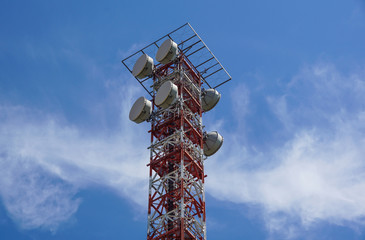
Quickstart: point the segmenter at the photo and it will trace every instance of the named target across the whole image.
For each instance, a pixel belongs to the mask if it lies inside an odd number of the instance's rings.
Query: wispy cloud
[[[90,186],[97,186],[108,188],[137,205],[147,207],[148,170],[146,166],[149,158],[147,124],[136,125],[128,120],[128,113],[134,98],[141,93],[134,84],[130,77],[118,74],[121,66],[117,69],[112,66],[113,74],[105,75],[105,69],[98,67],[92,62],[82,62],[90,67],[84,66],[85,70],[94,69],[88,78],[97,78],[103,82],[107,96],[91,106],[88,113],[93,116],[100,129],[94,127],[90,129],[81,125],[76,125],[66,120],[62,113],[55,114],[24,106],[16,106],[9,104],[0,104],[0,196],[10,216],[24,228],[44,228],[53,230],[57,229],[58,225],[67,220],[77,211],[82,199],[75,197],[79,189],[84,189]]]
[[[4,152],[0,160],[1,174],[0,189],[0,193],[5,206],[10,216],[18,222],[22,228],[27,229],[37,228],[39,227],[49,229],[52,231],[56,230],[59,224],[69,219],[77,210],[81,200],[75,197],[75,188],[63,182],[51,175],[40,166],[35,164],[29,159],[23,158],[19,156],[13,156]]]
[[[254,204],[262,207],[264,219],[269,230],[283,238],[292,238],[296,236],[298,229],[313,227],[315,223],[324,221],[333,224],[343,225],[364,224],[365,208],[363,204],[365,200],[365,148],[365,112],[363,103],[365,102],[365,72],[360,72],[343,75],[331,64],[321,63],[313,66],[305,67],[288,85],[283,96],[268,96],[268,102],[273,112],[282,123],[282,130],[288,140],[281,147],[265,152],[255,151],[247,151],[238,141],[242,141],[241,132],[225,135],[226,142],[223,150],[214,157],[206,162],[208,172],[210,177],[207,181],[207,192],[219,199],[239,203]]]

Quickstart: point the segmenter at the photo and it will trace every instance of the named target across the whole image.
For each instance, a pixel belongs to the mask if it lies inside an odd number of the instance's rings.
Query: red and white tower
[[[147,240],[193,239],[206,240],[206,215],[204,189],[204,180],[206,176],[204,172],[204,159],[218,151],[223,142],[222,136],[215,131],[206,133],[202,124],[202,113],[210,110],[219,102],[220,95],[215,88],[232,79],[227,72],[190,25],[187,23],[132,55],[122,61],[127,68],[147,91],[151,97],[151,101],[141,96],[134,104],[129,116],[132,121],[139,123],[146,121],[151,122],[151,137],[149,171],[148,226]],[[159,64],[155,65],[152,55]],[[211,88],[211,83],[217,85]]]

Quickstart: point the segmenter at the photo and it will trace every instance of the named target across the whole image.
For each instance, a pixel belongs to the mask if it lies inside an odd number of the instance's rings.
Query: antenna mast
[[[204,186],[204,160],[209,156],[217,152],[223,143],[223,137],[215,131],[207,133],[203,130],[202,119],[202,114],[212,109],[218,102],[221,96],[215,88],[231,80],[230,76],[192,27],[187,23],[123,60],[122,62],[144,88],[151,97],[151,101],[143,97],[139,98],[134,104],[130,112],[129,119],[137,123],[147,121],[151,122],[151,136],[149,174],[148,225],[147,240],[161,240],[206,239],[206,216]],[[159,63],[155,66],[154,59],[150,56],[154,56]]]

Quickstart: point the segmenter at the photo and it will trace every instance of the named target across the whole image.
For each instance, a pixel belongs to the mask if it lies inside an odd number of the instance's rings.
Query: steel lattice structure
[[[201,83],[199,75],[188,62],[184,55],[181,55],[179,60],[175,63],[162,66],[156,70],[155,79],[155,86],[169,80],[179,87],[179,100],[169,108],[156,111],[155,117],[152,121],[151,138],[151,150],[150,173],[148,219],[148,239],[205,239],[205,212],[203,155],[202,151],[203,143],[201,97]]]
[[[212,83],[219,86],[230,80],[230,76],[189,24],[186,24],[163,37],[122,61],[129,71],[131,71],[131,59],[150,51],[150,48],[158,48],[160,42],[168,37],[179,44],[179,57],[169,64],[158,64],[151,76],[141,80],[136,78],[152,97],[153,112],[149,120],[151,124],[151,138],[149,172],[148,226],[147,240],[171,240],[193,239],[206,240],[206,217],[204,187],[204,166],[203,141],[204,135],[202,121],[203,112],[201,102],[202,91],[205,87],[210,87]],[[167,108],[159,108],[154,102],[158,87],[167,81],[172,81],[178,88],[178,100]],[[221,78],[221,82],[207,81],[219,72],[223,72],[225,78]],[[182,29],[188,30],[181,35]]]

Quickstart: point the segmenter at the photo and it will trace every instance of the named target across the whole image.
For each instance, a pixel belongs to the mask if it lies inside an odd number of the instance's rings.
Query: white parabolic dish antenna
[[[155,100],[155,104],[160,107],[165,108],[169,107],[172,104],[177,100],[178,96],[178,90],[177,86],[170,81],[167,81],[161,85],[156,94]]]
[[[205,112],[209,111],[210,110],[216,106],[216,105],[219,101],[221,97],[221,95],[217,90],[213,89],[208,89],[203,92],[202,101],[202,107]]]
[[[204,155],[209,156],[213,155],[214,154],[219,150],[223,143],[223,138],[217,131],[213,131],[208,133],[207,132],[203,146]]]
[[[130,111],[129,115],[129,119],[134,122],[139,123],[140,123],[148,119],[150,116],[152,112],[152,102],[143,97],[139,97],[133,105]]]
[[[154,67],[153,59],[149,56],[146,54],[144,54],[140,57],[139,57],[135,64],[134,64],[132,72],[133,76],[134,76],[140,79],[148,76],[152,74]]]
[[[156,60],[162,63],[162,64],[166,64],[174,60],[178,54],[178,46],[175,42],[170,39],[168,39],[164,41],[159,48],[156,54]]]

